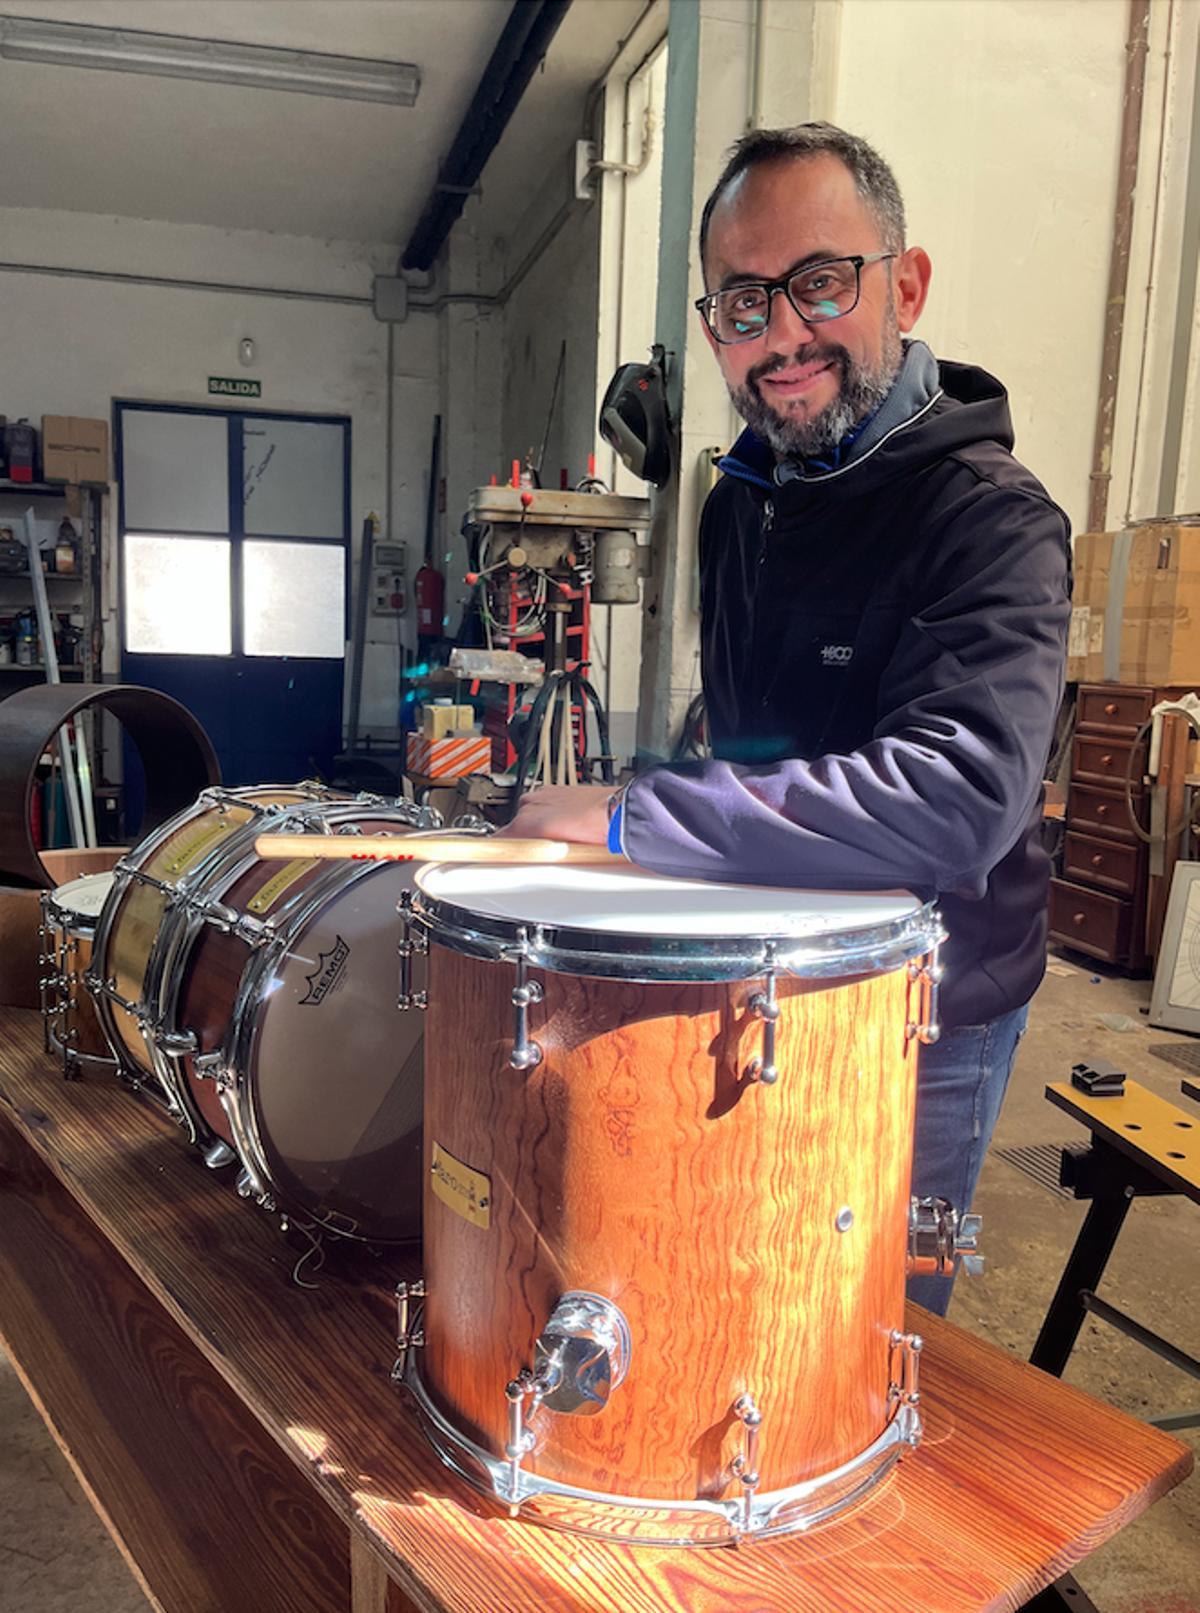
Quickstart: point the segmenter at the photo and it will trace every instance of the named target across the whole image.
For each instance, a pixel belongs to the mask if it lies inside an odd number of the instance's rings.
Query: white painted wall
[[[0,410],[11,416],[56,413],[110,418],[113,398],[208,405],[207,376],[249,374],[263,380],[262,406],[273,410],[346,414],[352,421],[352,529],[356,554],[364,515],[385,510],[387,327],[375,320],[370,307],[371,275],[394,265],[394,249],[239,231],[18,209],[0,209],[1,258],[14,263],[257,286],[347,298],[336,302],[9,272],[0,273]],[[439,396],[439,327],[436,315],[417,312],[395,330],[393,539],[409,542],[411,573],[419,562],[430,426]],[[369,621],[362,726],[382,734],[395,723],[397,625],[387,618]],[[238,361],[238,342],[252,336],[258,349],[253,368],[243,371]],[[110,667],[115,666],[117,627],[110,615],[106,630]]]
[[[571,209],[558,233],[515,288],[503,310],[503,344],[502,463],[495,468],[503,475],[512,458],[538,457],[544,434],[546,447],[542,476],[544,486],[558,488],[561,470],[566,469],[571,487],[587,474],[588,456],[597,450],[594,407],[597,364],[596,318],[599,290],[599,207],[580,205]],[[565,343],[563,374],[547,436],[547,427],[556,374]]]
[[[833,120],[875,143],[894,168],[906,199],[910,242],[925,245],[935,265],[930,300],[917,333],[942,357],[973,362],[995,373],[1009,389],[1019,457],[1040,477],[1080,530],[1085,519],[1114,207],[1128,12],[1127,0],[973,0],[969,5],[923,0],[881,5],[872,0],[843,0]]]
[[[1123,356],[1116,419],[1110,528],[1153,514],[1200,512],[1200,286],[1190,310],[1191,337],[1186,351],[1177,338],[1188,325],[1184,269],[1194,272],[1196,201],[1189,209],[1189,188],[1200,172],[1200,149],[1192,150],[1200,87],[1200,5],[1158,5],[1152,8],[1146,95],[1141,131],[1142,157],[1135,200],[1132,268],[1127,297],[1126,350]],[[1172,421],[1168,406],[1174,384],[1183,387],[1184,411],[1182,421]],[[1175,478],[1170,473],[1178,430],[1183,438]]]

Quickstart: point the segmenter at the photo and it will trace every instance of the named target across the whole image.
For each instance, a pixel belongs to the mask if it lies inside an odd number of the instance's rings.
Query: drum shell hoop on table
[[[895,1341],[902,1336],[915,1072],[911,966],[943,938],[936,912],[910,898],[907,914],[835,937],[702,937],[689,960],[686,945],[642,946],[622,960],[627,935],[544,924],[534,910],[523,925],[432,895],[427,870],[412,907],[431,938],[426,1063],[426,1172],[436,1147],[489,1202],[485,1227],[427,1186],[422,1344],[403,1363],[443,1458],[472,1476],[472,1445],[503,1461],[508,1435],[504,1386],[533,1361],[537,1338],[563,1291],[583,1290],[609,1298],[626,1318],[634,1341],[628,1376],[595,1417],[534,1410],[530,1474],[587,1498],[633,1497],[650,1510],[739,1496],[736,1464],[745,1431],[733,1407],[748,1394],[763,1416],[757,1478],[762,1491],[783,1492],[837,1471],[879,1443],[897,1416]],[[779,1081],[770,1087],[749,1075],[763,1030],[751,989],[775,961]],[[540,963],[545,972],[525,1006],[540,1062],[512,1068],[514,980]],[[592,1528],[576,1519],[557,1526],[636,1537],[633,1525]],[[784,960],[809,974],[789,977]]]

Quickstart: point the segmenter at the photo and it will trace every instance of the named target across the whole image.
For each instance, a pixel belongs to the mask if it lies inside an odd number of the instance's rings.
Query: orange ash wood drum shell
[[[561,1294],[574,1288],[597,1292],[619,1305],[633,1333],[629,1374],[597,1416],[536,1412],[530,1470],[566,1485],[653,1499],[722,1498],[738,1493],[729,1465],[743,1444],[734,1402],[748,1390],[762,1413],[760,1489],[772,1492],[829,1471],[871,1445],[889,1420],[889,1334],[902,1328],[916,1054],[905,1033],[910,988],[905,970],[839,981],[780,980],[776,1085],[748,1081],[745,1069],[761,1049],[762,1025],[748,1005],[759,984],[642,984],[534,971],[545,999],[530,1009],[530,1031],[545,1056],[529,1073],[511,1069],[514,968],[450,951],[431,944],[426,1042],[424,1383],[452,1424],[501,1457],[507,1437],[505,1385],[534,1360],[534,1342]],[[475,1225],[430,1190],[433,1145],[487,1179],[489,1226]],[[854,1224],[839,1232],[836,1218],[848,1207]]]

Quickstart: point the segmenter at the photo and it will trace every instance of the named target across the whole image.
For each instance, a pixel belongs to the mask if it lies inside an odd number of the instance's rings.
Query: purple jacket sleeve
[[[989,873],[1021,837],[1039,794],[1063,683],[1070,606],[1069,553],[1064,518],[1052,504],[1022,491],[981,484],[940,527],[880,685],[872,737],[853,752],[751,767],[717,761],[654,768],[635,779],[624,797],[622,847],[635,862],[658,873],[783,885],[911,886],[966,895],[982,894]]]

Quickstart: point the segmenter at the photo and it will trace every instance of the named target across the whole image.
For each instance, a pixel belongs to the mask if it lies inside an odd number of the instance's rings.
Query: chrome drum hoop
[[[348,832],[342,825],[356,823],[365,816],[395,817],[401,832],[437,830],[442,826],[442,815],[433,808],[421,806],[402,797],[387,797],[362,792],[353,796],[285,804],[272,809],[272,819],[269,832],[279,832],[281,819],[286,820],[291,833],[297,821],[305,828],[312,826],[316,833]],[[259,824],[257,832],[264,832]]]
[[[427,1437],[444,1464],[478,1490],[497,1499],[513,1513],[563,1531],[636,1545],[710,1547],[804,1532],[843,1513],[860,1501],[888,1472],[902,1454],[920,1442],[923,1427],[917,1407],[902,1401],[873,1444],[838,1468],[782,1490],[755,1494],[748,1525],[742,1496],[719,1502],[699,1499],[657,1500],[595,1492],[559,1483],[522,1468],[515,1496],[509,1487],[511,1462],[494,1456],[456,1429],[436,1406],[421,1380],[418,1367],[419,1349],[407,1349],[397,1381],[410,1396]]]
[[[561,974],[642,982],[726,982],[756,979],[769,967],[799,978],[833,978],[890,972],[926,954],[947,937],[939,911],[932,901],[889,923],[798,938],[786,935],[669,938],[598,931],[497,918],[432,897],[417,888],[411,908],[432,939],[454,951],[490,961],[506,961],[520,955],[529,966]]]

